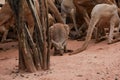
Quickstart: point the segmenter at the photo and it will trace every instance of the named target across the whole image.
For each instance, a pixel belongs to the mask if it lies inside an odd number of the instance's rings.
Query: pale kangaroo
[[[110,30],[108,38],[108,43],[112,43],[113,41],[113,34],[114,28],[117,24],[118,28],[119,31],[120,26],[120,19],[118,15],[118,7],[114,4],[97,4],[93,9],[91,13],[91,18],[87,33],[86,39],[84,43],[81,48],[78,49],[71,54],[73,54],[83,51],[88,47],[89,42],[90,42],[93,31],[97,23],[102,19],[104,20],[104,17],[106,19],[107,17],[110,24]]]

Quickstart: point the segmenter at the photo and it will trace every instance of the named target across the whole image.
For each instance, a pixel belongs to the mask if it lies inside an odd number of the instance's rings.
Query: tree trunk
[[[34,72],[41,69],[45,70],[49,69],[50,59],[49,61],[50,57],[50,53],[49,40],[49,36],[46,35],[49,35],[45,33],[47,33],[49,29],[48,28],[48,17],[47,13],[48,15],[47,6],[47,1],[45,0],[43,1],[39,0],[40,4],[41,5],[38,5],[42,7],[40,11],[42,11],[41,14],[42,16],[40,20],[38,14],[36,7],[36,5],[34,5],[34,1],[32,0],[8,0],[9,3],[11,7],[14,12],[16,20],[18,36],[19,48],[19,69],[22,70],[26,70],[30,72]],[[22,3],[24,3],[27,2],[28,6],[31,11],[31,15],[33,15],[35,26],[35,39],[36,41],[34,42],[27,27],[27,25],[24,18],[25,18],[24,15],[24,6],[26,6]]]
[[[57,22],[61,23],[65,23],[63,21],[60,13],[56,7],[52,0],[47,0],[47,3],[50,10],[54,15],[55,19],[56,17]]]

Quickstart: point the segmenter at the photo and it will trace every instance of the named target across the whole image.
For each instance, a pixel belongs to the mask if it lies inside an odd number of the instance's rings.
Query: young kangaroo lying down
[[[106,19],[107,17],[110,24],[110,30],[108,38],[108,43],[113,43],[113,34],[114,28],[117,24],[118,28],[120,28],[120,19],[118,15],[118,9],[116,5],[114,4],[99,4],[97,5],[93,8],[93,9],[91,13],[91,18],[87,33],[86,39],[84,43],[81,48],[78,49],[71,54],[73,54],[84,51],[88,46],[89,42],[90,42],[93,31],[97,23],[102,19],[104,20],[104,17]]]

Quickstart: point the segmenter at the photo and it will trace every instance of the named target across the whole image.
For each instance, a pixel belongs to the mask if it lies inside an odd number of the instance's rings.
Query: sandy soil
[[[120,42],[109,45],[107,43],[107,41],[106,41],[96,44],[92,41],[89,46],[87,50],[81,53],[74,55],[70,56],[66,54],[67,55],[61,56],[51,56],[51,65],[50,70],[46,71],[41,71],[34,73],[18,73],[18,51],[16,47],[17,43],[15,42],[4,44],[0,44],[0,80],[120,80]],[[82,42],[80,41],[75,41],[69,40],[68,43],[68,48],[71,49],[76,49],[81,46]],[[9,49],[10,48],[12,49]]]

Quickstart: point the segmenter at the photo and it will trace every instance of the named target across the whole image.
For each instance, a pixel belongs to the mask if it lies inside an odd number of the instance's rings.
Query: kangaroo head
[[[64,49],[66,44],[66,40],[58,43],[59,42],[57,42],[53,40],[52,39],[52,43],[55,48],[55,50],[57,54],[61,54],[61,56],[64,52]]]

